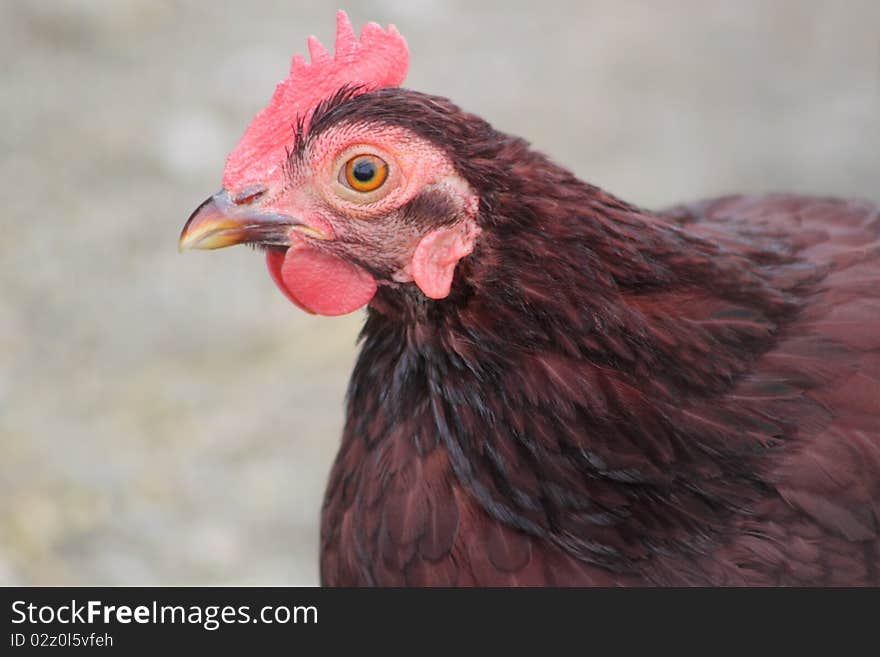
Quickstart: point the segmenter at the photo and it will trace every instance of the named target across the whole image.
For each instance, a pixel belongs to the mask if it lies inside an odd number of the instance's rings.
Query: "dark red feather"
[[[784,195],[721,198],[657,212],[644,211],[580,181],[515,138],[504,135],[443,99],[387,88],[347,100],[321,115],[324,125],[343,120],[395,123],[442,147],[480,198],[480,236],[474,253],[460,262],[449,298],[427,302],[413,286],[381,287],[370,308],[348,398],[348,420],[323,511],[322,578],[329,585],[400,585],[880,584],[880,211],[871,203]]]

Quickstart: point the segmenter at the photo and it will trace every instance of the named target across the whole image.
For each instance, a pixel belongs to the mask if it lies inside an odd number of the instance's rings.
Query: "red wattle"
[[[377,289],[377,282],[367,271],[331,254],[318,251],[303,243],[295,243],[285,252],[268,250],[266,260],[271,276],[283,293],[296,305],[309,313],[331,316],[346,314],[358,309],[370,302]]]

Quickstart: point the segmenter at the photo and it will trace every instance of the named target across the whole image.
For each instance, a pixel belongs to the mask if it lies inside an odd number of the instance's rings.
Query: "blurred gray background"
[[[343,419],[342,402],[362,315],[317,319],[297,310],[275,291],[260,256],[244,248],[178,255],[176,238],[191,209],[219,187],[225,157],[312,32],[331,44],[338,0],[221,2],[64,0],[23,2],[0,3],[0,197],[3,203],[0,249],[0,584],[316,584],[319,504]],[[367,20],[396,23],[411,44],[410,87],[449,96],[504,129],[524,136],[583,177],[633,202],[652,207],[729,191],[789,190],[880,199],[880,1],[503,1],[384,0],[367,3],[350,1],[345,6],[357,27]]]

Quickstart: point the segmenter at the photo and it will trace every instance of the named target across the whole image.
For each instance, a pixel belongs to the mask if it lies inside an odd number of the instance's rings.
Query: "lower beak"
[[[181,251],[193,249],[216,249],[243,243],[248,243],[284,247],[290,246],[290,230],[295,229],[308,233],[318,232],[289,216],[259,210],[256,206],[233,203],[224,189],[201,204],[192,214],[184,226],[179,239],[179,247]]]

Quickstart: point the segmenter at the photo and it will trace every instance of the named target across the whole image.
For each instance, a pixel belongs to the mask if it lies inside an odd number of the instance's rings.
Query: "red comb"
[[[281,174],[287,148],[291,145],[297,120],[307,121],[317,105],[345,86],[359,87],[361,92],[401,84],[407,72],[409,55],[405,40],[392,24],[385,31],[377,23],[364,24],[358,39],[345,12],[340,10],[336,17],[337,27],[334,56],[330,55],[316,37],[310,36],[307,42],[312,61],[308,64],[300,53],[293,56],[289,77],[279,83],[269,104],[254,117],[237,146],[228,156],[223,179],[226,190],[239,189],[249,183],[267,183]]]

